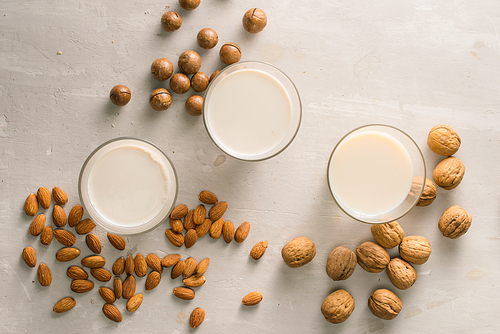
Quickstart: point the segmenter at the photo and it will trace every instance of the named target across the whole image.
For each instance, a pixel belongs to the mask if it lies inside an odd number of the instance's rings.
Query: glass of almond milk
[[[426,175],[426,170],[424,158],[417,144],[406,133],[392,126],[374,124],[361,127],[353,130],[344,136],[335,147],[330,158],[327,171],[328,183],[332,196],[340,208],[351,217],[364,223],[384,223],[396,220],[408,213],[418,201],[423,191]]]
[[[171,162],[165,154],[155,145],[145,140],[133,138],[124,137],[114,139],[104,143],[95,149],[89,156],[82,167],[79,179],[79,194],[82,205],[93,220],[107,230],[117,234],[128,235],[141,233],[151,230],[167,218],[175,203],[177,197],[178,187],[177,175]]]
[[[210,138],[223,152],[237,159],[248,161],[259,161],[274,157],[288,147],[297,134],[301,120],[301,103],[299,93],[290,78],[277,68],[267,63],[252,61],[235,63],[223,69],[211,82],[205,94],[203,109],[203,118],[206,129]]]

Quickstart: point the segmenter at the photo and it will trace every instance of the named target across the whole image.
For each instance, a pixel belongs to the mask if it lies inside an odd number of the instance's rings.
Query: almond
[[[125,271],[125,267],[126,263],[125,259],[122,257],[118,258],[113,265],[112,270],[114,275],[119,276]]]
[[[183,287],[177,287],[173,289],[173,294],[177,297],[183,300],[191,300],[195,298],[195,292],[191,288]]]
[[[198,225],[197,225],[195,229],[199,238],[202,237],[209,231],[212,224],[212,222],[210,219],[206,218],[202,224]]]
[[[45,215],[43,214],[39,214],[39,215],[35,217],[30,225],[29,229],[29,233],[33,236],[37,236],[42,233],[43,230],[45,225],[46,219]]]
[[[159,272],[155,271],[151,271],[146,280],[145,285],[145,290],[151,290],[157,287],[161,280],[161,275]]]
[[[197,225],[204,223],[206,216],[206,209],[204,205],[202,204],[200,204],[195,210],[193,214],[193,222]]]
[[[223,237],[226,243],[228,244],[233,240],[234,234],[234,227],[233,223],[229,221],[225,221],[222,231]]]
[[[170,226],[173,231],[177,233],[182,233],[184,228],[184,226],[182,222],[182,220],[178,219],[174,219],[170,218]]]
[[[96,255],[92,255],[94,256],[89,256],[81,260],[81,264],[85,267],[93,269],[94,268],[100,268],[104,266],[106,262],[104,258],[102,256]]]
[[[45,226],[41,234],[41,236],[40,240],[43,245],[48,245],[51,243],[53,236],[53,230],[51,226]]]
[[[75,227],[80,221],[83,217],[84,210],[82,206],[78,205],[74,205],[69,214],[67,219],[68,221],[68,225],[71,227]]]
[[[66,275],[70,278],[76,280],[84,280],[88,279],[88,275],[86,271],[80,267],[76,266],[70,266],[67,270]]]
[[[125,299],[130,299],[135,293],[136,287],[136,283],[135,278],[131,275],[127,277],[123,283],[122,288],[122,297]]]
[[[234,238],[237,243],[242,243],[247,237],[249,233],[250,229],[250,223],[248,222],[244,222],[236,229],[235,233]]]
[[[261,258],[264,254],[268,246],[268,242],[266,241],[260,241],[253,247],[250,253],[250,256],[255,260],[257,260]]]
[[[94,268],[92,269],[91,270],[91,275],[97,280],[101,282],[108,282],[111,278],[112,277],[111,273],[107,270],[103,268]]]
[[[112,245],[114,247],[119,250],[124,250],[126,246],[126,243],[124,239],[120,236],[115,234],[112,234],[108,232],[107,235],[109,241]]]
[[[134,261],[134,268],[135,274],[139,277],[144,277],[147,273],[147,264],[142,254],[138,253],[135,258]]]
[[[143,294],[138,293],[131,298],[130,298],[126,305],[127,311],[132,312],[136,311],[140,306],[142,304],[143,298]]]
[[[184,220],[184,229],[187,231],[191,229],[194,229],[196,225],[193,220],[194,213],[194,209],[191,209],[185,217]]]
[[[65,226],[67,222],[67,218],[63,208],[62,207],[58,205],[54,205],[52,215],[53,222],[57,227],[61,227]]]
[[[218,199],[216,195],[209,191],[201,191],[199,195],[199,199],[202,203],[210,205],[215,205],[218,201]]]
[[[86,219],[81,221],[76,225],[75,230],[76,232],[81,235],[89,233],[94,229],[96,225],[95,224],[91,219]]]
[[[189,287],[198,287],[202,286],[205,282],[206,280],[204,275],[199,276],[195,276],[193,275],[183,280],[183,284]]]
[[[67,203],[68,202],[68,198],[66,194],[62,189],[58,187],[54,187],[52,190],[52,196],[55,202],[59,205],[63,205]]]
[[[191,312],[190,319],[190,325],[192,329],[199,327],[203,321],[205,317],[205,311],[201,308],[197,307]]]
[[[152,253],[151,253],[147,255],[146,260],[147,265],[154,271],[161,273],[163,272],[163,267],[162,267],[160,258],[156,255]]]
[[[177,247],[181,247],[184,243],[184,237],[183,235],[179,233],[175,233],[172,229],[167,229],[165,232],[167,238],[172,244],[173,245]]]
[[[171,277],[172,279],[176,279],[178,277],[182,274],[184,269],[185,263],[185,262],[181,260],[176,263],[176,264],[172,269],[171,273]]]
[[[109,319],[116,322],[121,322],[122,320],[122,316],[119,310],[112,304],[106,303],[103,307],[103,309],[102,309],[105,316]]]
[[[198,238],[198,235],[195,229],[191,229],[187,231],[184,238],[185,239],[184,242],[186,248],[191,248],[196,242]]]
[[[113,288],[115,295],[116,299],[120,299],[122,296],[123,287],[122,285],[122,281],[120,277],[116,276],[114,279],[113,284]]]
[[[170,218],[175,219],[181,219],[185,217],[188,212],[188,208],[186,205],[182,204],[180,204],[173,209],[170,215]]]
[[[210,261],[210,259],[208,258],[204,258],[206,259],[201,260],[196,267],[195,272],[197,276],[203,275],[206,271],[209,265]]]
[[[125,270],[127,275],[131,275],[134,273],[135,267],[134,261],[133,257],[129,254],[127,257],[126,261]]]
[[[62,313],[66,312],[70,310],[76,305],[76,301],[72,298],[71,297],[67,297],[62,299],[55,304],[53,308],[53,312],[58,313]]]
[[[74,245],[76,241],[76,237],[69,231],[62,229],[54,229],[53,233],[56,239],[63,245],[69,247]]]
[[[71,284],[71,290],[76,293],[85,293],[90,291],[94,288],[94,284],[92,281],[86,280],[73,280]]]
[[[38,189],[37,196],[39,204],[43,207],[41,208],[47,209],[50,207],[51,199],[51,197],[49,189],[45,187],[42,187]]]
[[[95,234],[91,234],[91,233],[86,236],[86,243],[88,247],[92,252],[96,254],[100,254],[102,250],[102,248],[100,240]]]
[[[52,277],[51,272],[47,265],[43,264],[45,263],[41,263],[38,267],[37,276],[39,283],[43,286],[48,286],[50,285],[52,281]]]
[[[26,199],[24,206],[24,210],[27,215],[30,216],[35,216],[38,211],[38,208],[39,206],[37,198],[35,194],[30,194]]]
[[[224,223],[224,219],[222,218],[220,218],[211,225],[209,232],[210,232],[210,236],[214,239],[219,239],[222,234],[222,231]]]
[[[181,259],[181,256],[178,254],[170,254],[166,256],[161,260],[161,264],[162,266],[167,268],[172,267]]]
[[[29,246],[24,248],[22,253],[22,257],[25,262],[30,268],[34,268],[36,265],[37,260],[36,258],[36,254],[35,249]]]
[[[256,291],[248,294],[244,297],[243,297],[242,301],[243,305],[248,306],[252,306],[257,304],[261,301],[263,297],[261,293]]]
[[[102,299],[107,303],[113,304],[116,300],[116,297],[114,292],[110,288],[104,287],[100,287],[99,289],[99,293]]]
[[[227,202],[223,201],[216,204],[210,209],[209,214],[209,218],[213,221],[215,221],[221,218],[226,211],[228,207],[228,206]]]
[[[56,259],[60,262],[67,262],[75,259],[76,258],[80,255],[80,250],[76,248],[72,247],[64,247],[59,250],[56,254]]]
[[[185,265],[183,271],[183,277],[186,278],[192,276],[197,266],[197,262],[194,258],[190,257],[185,260]]]

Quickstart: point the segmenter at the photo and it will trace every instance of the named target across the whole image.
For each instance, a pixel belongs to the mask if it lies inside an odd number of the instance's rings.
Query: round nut
[[[193,95],[186,100],[185,107],[187,113],[193,116],[200,116],[202,113],[203,101],[203,97],[202,97],[198,95]]]
[[[351,276],[355,269],[357,264],[356,254],[350,249],[346,247],[341,246],[337,247],[329,254],[326,265],[326,269],[327,275],[331,278],[336,281],[345,280]]]
[[[247,11],[244,15],[242,20],[243,26],[245,30],[251,33],[257,33],[261,31],[266,27],[267,23],[267,17],[264,11],[258,8],[252,8]]]
[[[472,219],[471,215],[464,209],[457,205],[453,205],[444,211],[439,221],[438,226],[439,229],[444,236],[449,238],[454,239],[458,238],[466,233],[471,225]]]
[[[404,290],[410,288],[415,282],[417,278],[417,273],[413,266],[409,263],[405,261],[400,258],[395,258],[390,261],[386,271],[389,278],[395,287],[399,289]]]
[[[197,41],[199,46],[204,49],[211,49],[215,47],[217,45],[218,41],[218,36],[215,30],[214,30],[210,28],[205,28],[201,30],[200,30],[197,36]]]
[[[448,157],[440,162],[435,168],[433,172],[433,179],[436,184],[442,188],[446,190],[450,190],[456,188],[461,182],[465,173],[465,167],[462,161],[455,157]]]
[[[390,257],[387,251],[379,245],[372,242],[368,241],[361,244],[361,245],[356,248],[357,261],[360,266],[367,271],[373,273],[377,273],[382,271],[386,268],[390,261]]]
[[[352,313],[355,307],[355,303],[352,295],[342,289],[340,289],[333,292],[328,296],[324,300],[321,306],[321,311],[326,320],[332,323],[336,324],[341,323],[348,319]]]
[[[400,244],[404,237],[404,231],[398,222],[394,221],[389,223],[379,224],[373,224],[371,227],[371,232],[376,242],[385,248],[392,248]]]
[[[209,79],[207,75],[205,73],[201,72],[196,72],[191,78],[191,86],[195,92],[203,92],[207,87],[209,83]]]
[[[182,23],[182,19],[180,15],[177,12],[173,11],[166,11],[162,16],[161,20],[161,24],[164,30],[168,32],[172,32],[177,30],[181,27]]]
[[[282,250],[282,257],[284,261],[289,267],[294,268],[300,267],[310,262],[314,258],[316,254],[316,250],[314,242],[309,239],[305,237],[299,237],[292,240],[285,245]]]
[[[111,89],[110,94],[110,98],[113,103],[118,106],[125,106],[130,101],[131,97],[131,92],[127,86],[121,85],[116,85]]]
[[[154,61],[151,66],[151,72],[154,78],[160,81],[162,81],[166,80],[170,78],[173,72],[173,66],[172,64],[168,59],[164,58],[159,58]]]
[[[237,44],[233,43],[225,43],[221,48],[219,54],[220,58],[224,63],[229,65],[238,62],[241,58],[241,49]]]
[[[419,200],[416,205],[419,206],[427,206],[431,204],[435,199],[437,195],[437,188],[433,181],[428,178],[426,178],[424,188]]]
[[[181,73],[175,73],[170,80],[170,87],[175,93],[179,94],[183,94],[187,92],[189,90],[190,86],[190,79],[185,74]]]
[[[179,4],[183,9],[188,10],[192,10],[196,9],[199,5],[201,1],[202,0],[179,0]]]
[[[201,67],[201,58],[198,53],[192,50],[187,50],[180,54],[178,61],[178,65],[181,71],[187,74],[193,74],[197,72],[198,72]]]
[[[461,144],[461,140],[457,133],[450,127],[445,125],[437,125],[432,128],[428,135],[427,141],[428,147],[434,152],[441,155],[448,156],[455,154],[458,150]]]
[[[430,244],[426,238],[421,236],[409,236],[404,238],[399,247],[399,252],[401,257],[405,260],[413,264],[419,265],[425,263],[428,259],[431,253],[431,248]]]
[[[162,88],[159,88],[155,90],[150,94],[150,105],[153,109],[157,111],[161,111],[165,110],[169,108],[172,102],[172,98],[171,95],[166,89]]]
[[[374,291],[368,300],[368,305],[372,313],[376,316],[382,319],[387,320],[391,320],[397,317],[402,308],[402,303],[398,296],[390,290],[386,289],[379,289]]]
[[[215,70],[217,71],[214,71],[211,75],[209,79],[209,84],[220,72],[220,70]]]

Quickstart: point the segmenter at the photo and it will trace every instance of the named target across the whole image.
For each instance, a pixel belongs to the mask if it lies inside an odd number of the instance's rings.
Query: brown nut
[[[354,271],[356,267],[357,263],[356,254],[350,249],[346,247],[341,246],[337,247],[329,254],[326,265],[326,272],[329,277],[336,281],[344,280],[350,277]]]
[[[428,134],[427,143],[430,149],[434,152],[441,155],[448,156],[455,154],[458,150],[461,144],[461,140],[457,133],[450,127],[445,125],[437,125],[432,128]]]
[[[154,78],[160,81],[163,81],[169,79],[173,73],[173,66],[171,62],[167,59],[165,58],[158,58],[152,63],[151,68],[151,73]]]
[[[178,66],[182,72],[186,73],[187,74],[193,74],[197,72],[198,72],[201,67],[201,58],[198,53],[192,50],[187,50],[182,53],[179,57],[178,62]]]
[[[336,324],[341,323],[348,319],[352,313],[355,307],[355,303],[352,295],[342,289],[340,289],[333,292],[328,296],[324,300],[321,306],[321,311],[326,320],[332,323]]]
[[[252,8],[247,11],[244,15],[242,20],[243,26],[245,30],[251,33],[257,33],[261,31],[266,27],[267,23],[267,17],[264,11],[258,8]]]
[[[299,237],[292,240],[285,245],[282,250],[282,257],[284,261],[289,267],[294,268],[300,267],[310,262],[314,258],[316,254],[316,250],[314,242],[309,239],[305,237]]]
[[[161,24],[164,30],[168,32],[172,32],[177,30],[181,27],[182,23],[182,19],[180,15],[177,12],[173,11],[166,11],[162,16],[161,20]]]
[[[187,113],[192,116],[199,116],[202,114],[203,104],[203,97],[202,97],[198,95],[193,95],[188,98],[185,103],[185,108]]]
[[[211,49],[215,47],[217,45],[218,41],[218,36],[215,30],[214,30],[210,28],[205,28],[201,30],[200,30],[197,36],[197,41],[199,46],[204,49]]]
[[[170,92],[163,88],[158,88],[153,91],[150,95],[150,100],[149,98],[150,105],[154,110],[159,111],[167,110],[170,107],[172,102],[172,98]]]
[[[128,87],[127,87],[123,85],[116,85],[111,89],[110,94],[110,99],[115,105],[120,106],[124,106],[129,103],[129,102],[131,98],[131,92]]]
[[[376,242],[385,248],[392,248],[400,244],[404,237],[404,231],[398,222],[394,221],[389,223],[379,224],[373,224],[371,227],[371,232]]]
[[[194,91],[199,92],[203,92],[207,87],[209,83],[209,79],[207,75],[205,73],[201,72],[196,72],[192,77],[190,82],[192,87]]]
[[[430,244],[426,238],[421,236],[409,236],[404,238],[399,247],[399,252],[401,257],[405,260],[411,263],[419,265],[425,263],[428,259],[431,253],[431,248]]]
[[[185,74],[181,73],[176,73],[171,77],[170,82],[170,87],[175,93],[179,94],[183,94],[187,92],[189,90],[190,86],[190,79]]]
[[[402,308],[402,303],[398,296],[390,290],[386,289],[378,289],[372,293],[368,301],[368,305],[372,313],[376,316],[382,319],[387,320],[391,320],[397,317]]]
[[[367,241],[358,246],[356,250],[357,260],[358,264],[364,269],[369,272],[373,273],[377,273],[382,271],[386,268],[390,261],[390,257],[387,251],[379,245],[369,241]]]
[[[450,190],[456,188],[461,182],[463,178],[465,171],[465,167],[462,161],[455,157],[448,157],[440,162],[435,168],[433,172],[433,179],[436,184],[442,188],[446,190]]]
[[[214,71],[211,75],[209,79],[209,84],[220,72],[220,70],[215,70],[217,71]]]
[[[435,199],[437,195],[437,188],[433,181],[428,178],[426,178],[424,188],[419,200],[416,205],[419,206],[427,206],[431,204]]]
[[[453,205],[444,211],[439,221],[438,226],[439,229],[444,236],[449,238],[454,239],[458,238],[466,233],[471,225],[472,219],[471,215],[464,209],[457,205]]]
[[[183,9],[188,10],[192,10],[196,9],[199,5],[201,1],[202,0],[179,0],[179,4]]]
[[[229,65],[238,62],[241,58],[241,53],[242,55],[241,48],[235,43],[225,43],[221,48],[219,54],[221,61]]]
[[[399,289],[404,290],[410,288],[415,282],[417,278],[417,273],[413,266],[409,263],[405,261],[400,258],[393,258],[390,262],[386,269],[387,275],[395,287]]]

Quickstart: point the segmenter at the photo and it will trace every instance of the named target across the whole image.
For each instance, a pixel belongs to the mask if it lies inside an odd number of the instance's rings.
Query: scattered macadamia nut
[[[209,83],[209,79],[207,75],[205,73],[201,72],[196,72],[191,78],[191,86],[195,92],[203,92],[207,87]]]
[[[221,61],[229,65],[238,62],[241,58],[241,49],[237,44],[233,43],[225,43],[221,48],[219,54]]]
[[[433,181],[428,178],[426,178],[424,188],[419,200],[416,205],[419,206],[427,206],[431,204],[435,199],[437,195],[437,188]]]
[[[173,73],[173,66],[171,62],[167,59],[165,58],[159,58],[154,61],[151,66],[151,72],[154,78],[160,81],[164,81],[170,78]]]
[[[187,113],[193,116],[200,116],[202,113],[203,101],[203,97],[202,97],[198,95],[195,95],[191,96],[186,100],[185,107]]]
[[[455,157],[448,157],[441,161],[435,168],[433,172],[433,179],[436,184],[442,188],[446,190],[451,190],[457,187],[461,182],[464,176],[465,172],[465,167],[462,161]]]
[[[282,257],[285,263],[291,268],[295,268],[303,266],[308,263],[314,258],[316,254],[316,250],[314,242],[309,239],[305,237],[299,237],[292,240],[285,245],[282,250]]]
[[[438,225],[439,229],[444,236],[449,238],[454,239],[458,238],[466,233],[471,225],[472,219],[471,215],[464,209],[457,205],[453,205],[444,211],[444,212],[440,218]]]
[[[394,222],[385,223],[381,224],[373,224],[371,227],[371,232],[376,242],[380,245],[385,248],[392,248],[400,244],[404,237],[404,231],[398,222],[394,220]]]
[[[211,49],[215,47],[217,45],[218,41],[218,36],[215,30],[214,30],[210,28],[205,28],[201,30],[200,30],[197,36],[197,41],[199,46],[204,49]]]
[[[198,72],[201,67],[201,58],[197,52],[190,50],[186,51],[184,51],[179,57],[178,61],[178,65],[181,71],[187,74],[193,74],[197,72]]]
[[[173,91],[178,94],[183,94],[187,92],[189,90],[190,86],[190,79],[185,74],[181,73],[175,73],[170,80],[170,86]]]
[[[164,30],[168,32],[172,32],[177,30],[181,27],[182,23],[182,19],[180,15],[177,12],[173,11],[168,11],[163,14],[163,15],[161,19],[161,24]]]
[[[327,275],[335,281],[344,280],[350,277],[353,273],[357,265],[356,254],[350,249],[346,247],[340,246],[337,247],[329,254],[326,265],[326,269]]]
[[[110,94],[110,98],[113,103],[118,106],[125,106],[130,101],[131,97],[131,92],[127,86],[121,85],[116,85],[111,89]]]
[[[349,318],[353,311],[355,307],[355,303],[352,295],[343,289],[340,289],[333,292],[328,296],[324,300],[321,306],[321,311],[326,320],[331,323],[338,324],[343,322]]]
[[[390,261],[390,257],[387,251],[379,245],[370,241],[366,241],[356,248],[357,261],[360,266],[367,271],[373,273],[377,273],[382,271],[386,268]]]
[[[200,4],[201,0],[179,0],[179,4],[183,9],[188,10],[193,10],[197,8]]]
[[[428,135],[427,142],[430,149],[434,152],[438,154],[446,156],[450,156],[456,153],[459,149],[461,142],[461,140],[457,133],[450,127],[445,125],[437,125],[432,128]]]
[[[150,98],[150,105],[153,109],[157,111],[161,111],[165,110],[169,108],[172,102],[172,98],[170,93],[165,89],[163,88],[158,88],[151,93]]]
[[[374,315],[382,319],[387,320],[391,320],[397,317],[400,312],[402,308],[402,303],[400,299],[396,294],[391,291],[387,289],[378,289],[372,293],[368,301],[369,308]]]
[[[257,33],[261,31],[266,27],[267,23],[267,17],[264,11],[258,8],[252,8],[247,11],[244,15],[242,20],[243,26],[245,30],[251,33]]]
[[[220,72],[220,70],[215,70],[217,71],[214,71],[211,75],[209,79],[209,84]]]
[[[417,278],[417,273],[413,266],[409,263],[405,261],[400,258],[393,258],[387,267],[386,272],[389,278],[395,287],[399,289],[404,290],[410,288],[415,282]]]
[[[408,236],[404,238],[399,247],[399,252],[401,257],[405,260],[413,264],[419,265],[423,264],[427,261],[430,256],[431,252],[431,247],[429,241],[425,237],[421,236]]]

